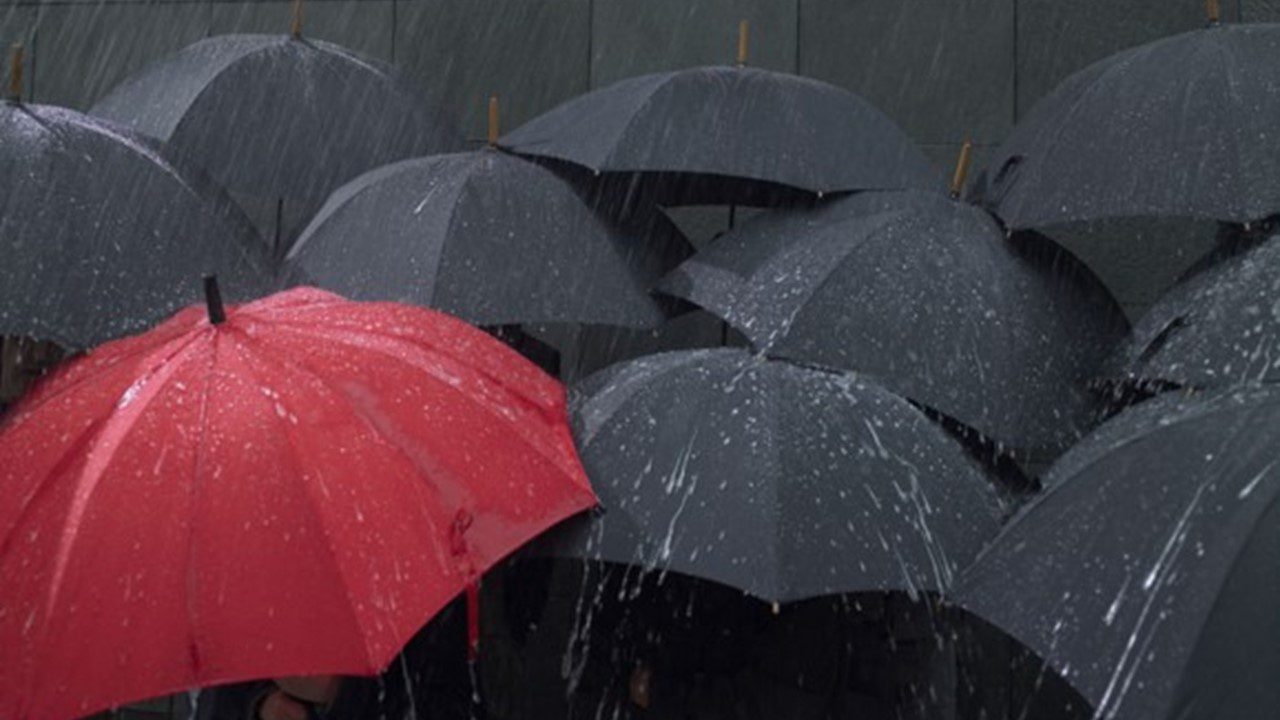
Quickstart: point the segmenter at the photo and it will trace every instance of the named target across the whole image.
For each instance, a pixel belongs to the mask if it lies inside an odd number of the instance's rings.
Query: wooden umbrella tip
[[[736,65],[741,67],[746,65],[748,56],[749,34],[749,21],[744,19],[739,22],[738,31],[738,42],[736,58]]]
[[[21,98],[23,85],[24,55],[25,50],[24,45],[20,43],[15,43],[11,48],[10,70],[9,77],[9,96],[12,101],[19,102]]]
[[[1219,25],[1221,20],[1221,5],[1220,0],[1205,0],[1205,6],[1208,23],[1211,26]]]
[[[303,18],[302,0],[293,0],[292,7],[291,28],[290,33],[293,38],[297,39],[301,37]]]
[[[500,116],[499,101],[498,96],[494,95],[489,98],[488,105],[488,124],[487,141],[489,146],[496,146],[498,140],[500,135]]]
[[[972,147],[972,140],[966,139],[961,147],[956,166],[951,182],[949,190],[950,197],[953,199],[959,199],[964,189],[971,161]]]

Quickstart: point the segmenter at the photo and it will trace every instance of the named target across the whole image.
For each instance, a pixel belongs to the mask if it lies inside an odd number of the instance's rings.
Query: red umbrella
[[[0,717],[10,719],[72,716],[175,690],[259,677],[320,673],[372,674],[384,667],[427,620],[494,563],[554,523],[595,503],[569,434],[562,386],[501,343],[446,314],[388,303],[353,303],[315,289],[298,289],[233,309],[215,325],[200,307],[187,309],[151,333],[107,344],[52,376],[15,408],[0,430]],[[209,315],[217,322],[222,307],[211,301]]]

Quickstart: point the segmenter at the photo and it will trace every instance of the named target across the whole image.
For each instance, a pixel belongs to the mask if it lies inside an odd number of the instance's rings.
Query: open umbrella
[[[287,260],[285,273],[294,281],[314,284],[354,298],[394,300],[437,308],[482,325],[529,323],[585,323],[652,328],[661,322],[664,314],[646,292],[657,280],[663,265],[637,237],[628,237],[601,222],[566,183],[544,168],[487,148],[479,151],[406,160],[371,171],[338,189],[303,232]]]
[[[274,286],[269,259],[257,234],[241,210],[214,185],[161,153],[151,142],[111,124],[63,108],[10,102],[0,105],[0,232],[4,245],[0,274],[0,335],[36,337],[76,350],[143,329],[199,298],[199,284],[190,280],[206,273],[219,273],[232,297],[245,300],[268,293]]]
[[[1091,272],[1066,251],[1045,237],[1007,237],[987,214],[975,207],[925,192],[862,193],[810,211],[777,212],[757,217],[713,243],[664,280],[659,289],[695,303],[726,319],[764,353],[865,373],[892,390],[1012,446],[1063,446],[1089,427],[1100,408],[1087,384],[1128,326],[1113,299]]]
[[[700,67],[630,78],[570,100],[504,136],[498,144],[516,153],[571,164],[589,172],[627,175],[642,174],[655,198],[664,204],[761,203],[761,196],[776,194],[810,196],[865,189],[927,188],[941,190],[940,178],[915,145],[887,116],[858,96],[834,86],[798,76],[745,67],[745,40],[741,37],[737,67]]]
[[[102,346],[37,386],[0,426],[0,662],[0,716],[17,720],[78,715],[139,698],[249,678],[311,674],[370,674],[382,669],[429,618],[495,562],[556,521],[595,503],[573,449],[560,385],[488,335],[441,314],[393,304],[359,304],[314,289],[298,289],[236,308],[190,308],[150,333]]]
[[[1204,389],[1280,381],[1280,238],[1274,237],[1211,265],[1184,280],[1156,303],[1136,326],[1130,339],[1122,345],[1113,363],[1113,377],[1142,386],[1173,385]]]
[[[279,199],[294,204],[308,217],[335,188],[365,171],[399,159],[461,148],[462,140],[451,122],[445,120],[390,66],[329,43],[294,35],[222,35],[201,40],[129,77],[91,109],[92,114],[107,118],[165,142],[170,149],[193,160],[231,191],[275,203]],[[282,237],[278,250],[283,254],[291,237]]]
[[[1094,705],[1094,718],[1145,718],[1153,720],[1260,720],[1274,717],[1280,695],[1280,539],[1280,393],[1269,389],[1226,394],[1203,402],[1181,402],[1169,397],[1121,414],[1060,460],[1046,477],[1047,493],[1013,520],[962,578],[953,594],[958,604],[1025,643]]]
[[[1183,216],[1246,223],[1280,212],[1280,137],[1273,130],[1273,120],[1280,112],[1273,69],[1280,61],[1280,24],[1215,25],[1208,28],[1167,38],[1113,55],[1071,76],[1032,109],[990,161],[974,187],[975,199],[994,210],[1010,228],[1020,229],[1068,222],[1139,216]]]
[[[957,569],[969,563],[998,528],[1000,509],[992,486],[955,441],[903,399],[856,375],[810,369],[732,349],[669,352],[614,366],[585,381],[573,409],[575,435],[585,467],[601,499],[603,513],[569,522],[546,537],[546,552],[679,572],[734,587],[768,602],[789,602],[817,596],[886,589],[916,593],[945,591]]]

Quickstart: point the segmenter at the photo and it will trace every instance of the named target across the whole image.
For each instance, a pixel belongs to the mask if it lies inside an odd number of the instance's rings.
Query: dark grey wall
[[[682,66],[732,61],[739,19],[752,22],[751,64],[818,77],[863,95],[890,114],[940,166],[949,167],[965,137],[975,140],[979,163],[1036,100],[1071,72],[1121,48],[1203,25],[1202,0],[307,0],[304,34],[337,42],[398,65],[463,120],[468,136],[482,138],[485,100],[492,93],[502,97],[504,125],[509,128],[574,95],[630,75]],[[233,32],[286,32],[291,4],[285,0],[45,0],[0,0],[0,43],[26,42],[35,68],[27,77],[29,98],[85,109],[128,73],[205,35]],[[1078,229],[1060,236],[1102,275],[1133,314],[1141,311],[1207,242],[1202,228],[1179,223],[1161,226],[1126,225]],[[1280,19],[1280,0],[1223,0],[1226,19],[1260,23]]]

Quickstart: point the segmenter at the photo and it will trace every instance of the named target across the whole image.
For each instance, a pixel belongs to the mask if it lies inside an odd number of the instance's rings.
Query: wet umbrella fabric
[[[225,323],[211,326],[203,308],[190,308],[150,333],[102,346],[41,384],[6,418],[0,436],[0,710],[5,718],[64,717],[183,689],[250,678],[317,673],[370,674],[381,670],[428,619],[491,565],[553,523],[595,503],[573,448],[561,386],[488,335],[439,313],[392,304],[352,303],[314,289],[297,289],[228,311]]]
[[[1168,292],[1144,316],[1114,360],[1114,376],[1143,385],[1166,383],[1198,389],[1218,389],[1251,384],[1280,382],[1280,237],[1273,238],[1222,260],[1188,278]]]
[[[631,78],[571,100],[502,137],[500,146],[523,155],[567,162],[597,173],[652,173],[659,183],[677,179],[694,183],[659,198],[663,203],[750,202],[758,185],[816,194],[868,189],[941,188],[940,178],[918,149],[884,114],[854,94],[815,80],[752,68],[703,67]]]
[[[162,154],[152,142],[111,124],[64,108],[7,102],[0,106],[0,235],[4,242],[4,261],[0,265],[0,335],[31,336],[77,350],[145,328],[200,297],[199,279],[204,273],[218,272],[230,297],[245,300],[269,293],[275,282],[261,241],[244,213],[211,182]]]
[[[652,328],[663,321],[663,313],[646,291],[657,279],[662,262],[636,237],[626,236],[607,227],[565,182],[540,166],[491,150],[405,160],[367,173],[336,191],[303,233],[287,260],[285,273],[293,281],[318,285],[356,299],[396,300],[441,309],[475,324],[492,325],[523,323],[583,323]]]
[[[1109,57],[1073,75],[1034,107],[992,159],[973,187],[975,199],[994,210],[1011,228],[1042,227],[1058,223],[1136,216],[1184,216],[1245,223],[1280,212],[1280,140],[1271,121],[1280,113],[1280,98],[1274,92],[1274,68],[1280,61],[1280,24],[1244,24],[1213,27],[1156,41]]]
[[[607,369],[576,387],[572,411],[575,435],[586,470],[601,499],[603,513],[574,520],[548,534],[538,548],[548,554],[604,560],[696,576],[734,587],[766,601],[787,602],[823,595],[875,590],[944,591],[957,567],[967,564],[998,530],[999,508],[991,484],[952,439],[906,401],[857,376],[814,370],[729,349],[661,353]]]
[[[131,76],[93,107],[92,114],[113,120],[165,142],[168,148],[192,159],[231,191],[267,198],[294,199],[314,211],[336,187],[365,171],[399,159],[460,149],[463,142],[453,123],[442,116],[390,66],[327,42],[284,35],[222,35],[201,40]]]
[[[1098,414],[1098,401],[1087,385],[1128,327],[1121,311],[1097,278],[1065,250],[1043,236],[1007,238],[993,220],[978,208],[924,192],[862,193],[807,212],[777,212],[755,218],[703,250],[662,282],[658,289],[693,302],[726,319],[766,354],[862,372],[895,391],[1001,442],[1017,446],[1065,446],[1087,430]]]
[[[1280,416],[1280,393],[1267,389],[1233,393],[1180,407],[1164,398],[1165,415],[1122,413],[1098,431],[1106,436],[1084,445],[1082,461],[1070,453],[1049,472],[1047,495],[1021,513],[963,577],[955,592],[956,603],[1026,643],[1095,706],[1094,717],[1196,720],[1269,719],[1280,704],[1280,592]]]

